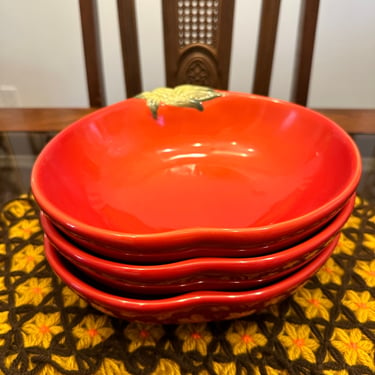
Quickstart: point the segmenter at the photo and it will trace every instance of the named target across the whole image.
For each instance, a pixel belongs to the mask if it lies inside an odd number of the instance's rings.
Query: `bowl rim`
[[[45,240],[45,253],[47,260],[51,267],[61,280],[80,295],[95,303],[120,310],[125,309],[130,312],[147,314],[154,313],[163,313],[178,309],[185,309],[197,304],[204,305],[208,305],[224,303],[228,306],[249,302],[259,303],[261,301],[270,299],[291,290],[306,281],[322,267],[331,255],[337,244],[341,233],[338,233],[335,238],[324,251],[301,269],[279,281],[258,289],[254,289],[243,291],[197,291],[185,293],[175,296],[148,300],[142,299],[129,298],[122,296],[117,296],[95,288],[73,274],[66,268],[61,260],[61,257],[46,237]]]
[[[55,206],[43,192],[43,185],[37,176],[39,171],[42,167],[43,159],[48,156],[49,150],[54,147],[54,144],[59,142],[60,136],[68,134],[81,124],[88,123],[97,117],[121,107],[125,102],[143,99],[131,98],[103,108],[89,114],[76,121],[64,129],[47,144],[38,156],[33,166],[31,174],[31,190],[38,204],[54,222],[58,223],[68,231],[82,238],[109,244],[153,250],[161,245],[174,247],[192,245],[204,242],[227,242],[240,238],[242,242],[251,241],[259,241],[263,242],[266,238],[272,240],[308,226],[327,216],[342,205],[353,194],[359,183],[362,171],[361,155],[354,141],[344,129],[327,117],[312,109],[290,102],[269,97],[241,92],[217,90],[227,95],[245,97],[251,100],[263,101],[293,108],[299,111],[309,112],[318,119],[323,119],[326,125],[330,128],[348,145],[354,165],[352,175],[348,178],[348,182],[343,188],[339,194],[319,207],[298,217],[272,224],[254,227],[237,228],[198,227],[174,229],[167,231],[152,233],[140,233],[122,232],[98,227],[78,220]]]
[[[123,261],[110,260],[86,252],[84,248],[76,246],[63,236],[42,211],[40,215],[41,225],[48,239],[63,256],[69,260],[73,259],[81,265],[102,273],[118,278],[124,276],[126,280],[139,281],[142,274],[142,282],[149,283],[164,281],[168,274],[173,273],[173,278],[182,278],[187,276],[212,271],[228,274],[241,271],[258,273],[281,267],[287,262],[298,258],[315,249],[327,247],[346,222],[353,210],[355,201],[355,195],[353,195],[340,212],[322,230],[305,240],[285,249],[270,254],[251,257],[230,258],[226,257],[200,257],[165,263],[146,265],[129,264]]]

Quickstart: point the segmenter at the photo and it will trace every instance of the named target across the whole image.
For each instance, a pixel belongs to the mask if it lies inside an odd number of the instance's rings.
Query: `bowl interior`
[[[333,202],[339,197],[348,196],[348,187],[353,190],[358,178],[358,162],[353,144],[345,133],[327,119],[314,112],[292,104],[245,94],[224,93],[222,97],[203,102],[203,110],[166,106],[159,107],[158,117],[154,118],[143,99],[130,99],[102,110],[79,121],[55,137],[42,153],[34,167],[32,185],[37,200],[50,215],[74,226],[79,223],[102,229],[135,234],[151,234],[189,228],[245,228],[266,226],[298,218]]]

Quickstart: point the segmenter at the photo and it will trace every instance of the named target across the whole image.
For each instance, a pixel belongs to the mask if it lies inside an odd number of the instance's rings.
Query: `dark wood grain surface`
[[[95,108],[11,108],[7,109],[0,109],[0,131],[58,131],[63,129],[76,120],[96,110]],[[338,124],[349,133],[354,133],[375,134],[375,109],[318,109],[322,114],[330,118]]]
[[[11,108],[9,109],[0,109],[0,131],[59,131],[78,119],[95,110],[95,108]]]

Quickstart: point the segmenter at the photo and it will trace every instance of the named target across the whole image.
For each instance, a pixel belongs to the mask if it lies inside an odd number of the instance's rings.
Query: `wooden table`
[[[96,110],[95,108],[10,108],[10,109],[0,109],[0,131],[58,131],[66,127],[66,126],[79,118]],[[316,109],[321,113],[337,123],[349,133],[362,133],[371,134],[375,133],[375,109]]]
[[[25,375],[54,374],[132,375],[183,374],[203,375],[208,374],[326,374],[375,374],[375,118],[375,110],[327,109],[321,111],[349,132],[359,148],[363,163],[363,173],[358,192],[357,207],[342,234],[342,238],[335,252],[320,272],[292,297],[254,315],[229,321],[198,324],[156,325],[132,323],[109,317],[89,306],[58,279],[44,259],[43,236],[38,219],[38,208],[32,198],[23,194],[28,192],[31,168],[38,153],[57,132],[94,109],[30,109],[0,109],[0,370],[0,374],[21,374]]]

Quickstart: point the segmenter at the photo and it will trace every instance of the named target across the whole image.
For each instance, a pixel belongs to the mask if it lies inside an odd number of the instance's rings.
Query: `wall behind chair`
[[[0,90],[16,87],[15,100],[17,105],[27,107],[83,107],[88,106],[78,4],[78,0],[61,1],[55,0],[0,0]],[[375,20],[375,0],[321,0],[320,13],[308,106],[327,107],[375,108]],[[261,0],[237,0],[235,26],[233,36],[233,53],[231,66],[230,89],[250,92],[254,66],[254,57]],[[137,0],[139,32],[145,91],[164,84],[161,7],[158,0]],[[297,23],[301,0],[283,0],[271,87],[271,96],[289,100],[291,77],[293,70]],[[110,104],[124,98],[117,19],[115,0],[98,0],[107,98]]]

